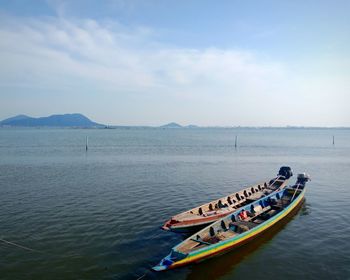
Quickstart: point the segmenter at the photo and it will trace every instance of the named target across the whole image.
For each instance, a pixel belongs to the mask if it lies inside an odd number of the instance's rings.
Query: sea
[[[0,280],[33,279],[272,279],[350,279],[350,129],[290,128],[187,128],[181,129],[141,128],[91,129],[15,128],[0,128]],[[289,184],[294,184],[298,173],[307,172],[313,178],[307,185],[306,199],[298,213],[266,234],[241,248],[197,264],[169,271],[156,273],[150,269],[169,253],[171,248],[184,239],[182,235],[164,231],[159,228],[171,216],[195,206],[220,197],[275,176],[281,166],[290,166],[295,172]],[[86,137],[88,137],[88,149],[86,152]]]

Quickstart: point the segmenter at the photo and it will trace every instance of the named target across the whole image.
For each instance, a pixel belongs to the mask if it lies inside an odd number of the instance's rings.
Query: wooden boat
[[[174,268],[190,264],[228,251],[236,248],[246,243],[262,234],[277,223],[284,219],[301,205],[305,194],[305,183],[309,180],[309,176],[304,173],[299,175],[295,185],[273,193],[254,202],[217,221],[191,236],[173,248],[168,256],[167,256],[156,266],[152,270],[160,271]],[[247,211],[248,217],[244,219],[241,218],[242,211]]]
[[[226,196],[207,203],[196,207],[176,215],[167,221],[165,223],[161,228],[165,230],[184,233],[196,231],[216,221],[221,218],[226,216],[240,208],[275,191],[283,189],[287,184],[289,179],[293,174],[291,168],[285,166],[280,168],[278,175],[272,179],[246,188],[240,191],[232,193]]]

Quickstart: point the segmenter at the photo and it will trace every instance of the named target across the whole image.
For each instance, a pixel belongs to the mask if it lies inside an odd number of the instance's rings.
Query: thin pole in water
[[[333,135],[333,147],[335,144],[335,139]]]
[[[237,148],[237,136],[235,136],[235,148]]]
[[[88,151],[88,136],[86,136],[86,151]]]

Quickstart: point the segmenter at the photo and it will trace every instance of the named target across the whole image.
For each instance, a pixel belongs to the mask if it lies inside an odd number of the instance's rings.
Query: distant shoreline
[[[173,122],[167,123],[163,125],[154,126],[150,125],[110,125],[98,123],[89,119],[89,118],[80,113],[70,113],[66,114],[59,114],[42,117],[32,117],[21,114],[0,121],[0,128],[6,127],[7,128],[11,127],[30,128],[58,128],[81,129],[136,129],[134,128],[141,129],[350,129],[350,127],[339,126],[333,127],[311,126],[298,126],[294,125],[278,126],[243,126],[239,125],[233,126],[201,126],[193,124],[185,125],[180,125],[179,123]]]
[[[256,129],[254,130],[274,129],[300,130],[318,129],[319,130],[335,130],[333,129],[342,130],[349,130],[350,127],[292,127],[286,126],[288,127],[268,126],[269,127],[264,126],[260,127],[248,126],[231,126],[233,127],[225,126],[207,126],[185,127],[178,127],[174,128],[170,127],[154,126],[116,126],[94,127],[89,127],[79,126],[75,127],[65,126],[18,126],[0,125],[0,129],[90,129],[96,130],[121,129],[148,129],[171,130],[190,130],[213,129]]]

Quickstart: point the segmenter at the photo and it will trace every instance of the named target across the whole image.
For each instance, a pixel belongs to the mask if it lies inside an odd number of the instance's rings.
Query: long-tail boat
[[[240,208],[254,201],[275,191],[283,189],[287,184],[289,179],[293,174],[290,167],[284,166],[280,168],[278,175],[270,180],[248,187],[240,191],[232,193],[226,196],[196,207],[171,217],[161,228],[165,230],[184,233],[196,231],[216,221],[221,218],[226,216]]]
[[[262,234],[276,224],[295,212],[302,203],[306,191],[305,184],[310,178],[307,174],[303,173],[298,175],[297,181],[295,185],[280,190],[249,204],[212,224],[191,236],[176,246],[172,248],[170,254],[163,259],[157,266],[153,267],[153,270],[158,271],[167,270],[197,262],[219,254],[221,254],[236,248],[248,242]]]

